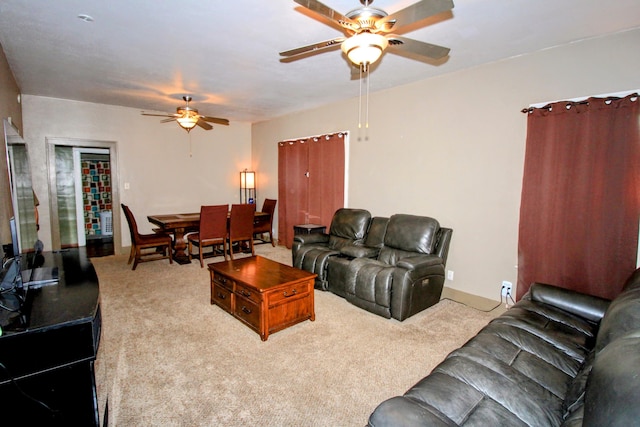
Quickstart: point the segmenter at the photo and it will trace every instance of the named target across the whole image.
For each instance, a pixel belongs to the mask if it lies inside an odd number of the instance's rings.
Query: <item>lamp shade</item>
[[[382,35],[365,32],[354,35],[342,43],[341,48],[350,60],[356,65],[371,64],[377,61],[388,44],[387,39]]]
[[[255,172],[253,171],[249,171],[245,170],[240,173],[240,177],[241,181],[240,186],[243,189],[254,189],[255,187]]]
[[[256,182],[255,171],[249,171],[246,169],[240,172],[240,203],[248,203],[252,204],[255,203],[257,195],[256,188]]]
[[[197,117],[189,116],[189,115],[184,117],[180,117],[176,119],[179,125],[183,128],[187,130],[189,130],[193,128],[197,123],[198,119]]]

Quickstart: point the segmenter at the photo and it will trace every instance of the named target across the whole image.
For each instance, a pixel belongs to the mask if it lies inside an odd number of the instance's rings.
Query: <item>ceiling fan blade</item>
[[[229,124],[229,120],[221,118],[202,116],[200,116],[199,119],[205,121],[205,122],[209,122],[221,125],[225,125],[228,126]]]
[[[293,1],[308,9],[332,20],[338,23],[343,27],[351,30],[355,30],[359,29],[359,24],[351,19],[329,7],[320,2],[316,0],[295,0]]]
[[[448,48],[407,38],[395,35],[391,35],[386,37],[389,43],[388,48],[392,50],[400,50],[414,55],[426,57],[430,59],[440,59],[445,57],[450,53],[450,48]]]
[[[170,118],[168,118],[160,121],[160,123],[165,123],[174,121],[177,119],[174,117]]]
[[[144,112],[141,112],[142,115],[149,116],[167,117],[174,117],[177,115],[173,114],[163,114],[153,113],[149,113],[142,111]]]
[[[286,51],[280,53],[281,56],[289,57],[311,52],[318,50],[324,49],[341,43],[347,38],[344,37],[340,37],[324,41],[309,45],[300,47]]]
[[[212,126],[210,125],[200,118],[199,118],[196,124],[202,128],[206,130],[211,130],[212,128]]]
[[[398,11],[377,21],[376,26],[379,31],[387,32],[391,30],[397,22],[400,26],[405,26],[429,17],[452,9],[454,6],[453,0],[423,0],[419,2]]]

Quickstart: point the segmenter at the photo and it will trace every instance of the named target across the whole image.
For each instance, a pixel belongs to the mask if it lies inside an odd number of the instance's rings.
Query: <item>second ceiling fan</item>
[[[175,121],[184,129],[188,132],[196,126],[196,125],[206,130],[211,130],[212,126],[207,122],[223,125],[229,125],[229,120],[221,118],[203,116],[199,114],[197,109],[190,107],[189,103],[192,99],[192,97],[187,95],[182,97],[185,102],[185,106],[177,107],[177,112],[172,114],[171,113],[163,114],[141,112],[142,115],[152,116],[167,117],[167,119],[161,120],[162,123]]]
[[[346,36],[339,37],[286,51],[280,52],[281,56],[292,58],[331,47],[340,44],[342,50],[353,64],[357,66],[363,71],[367,71],[370,65],[377,61],[386,49],[401,51],[420,57],[424,57],[431,60],[446,57],[451,49],[448,48],[400,36],[391,32],[399,26],[405,26],[437,14],[451,10],[454,6],[453,0],[423,0],[390,15],[380,9],[369,6],[374,0],[360,0],[364,7],[353,10],[344,15],[316,0],[293,0],[298,4],[335,22],[344,30]]]

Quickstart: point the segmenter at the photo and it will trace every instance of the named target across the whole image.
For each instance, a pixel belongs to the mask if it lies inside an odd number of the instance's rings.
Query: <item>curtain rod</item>
[[[309,136],[307,137],[297,138],[289,140],[280,141],[278,144],[283,145],[286,143],[292,144],[297,142],[304,143],[310,140],[313,140],[317,142],[320,138],[326,138],[327,140],[336,135],[341,138],[346,135],[348,135],[348,131],[340,131],[342,132],[337,132],[319,135]]]
[[[564,103],[568,106],[585,105],[589,105],[589,99],[602,99],[606,102],[607,101],[612,101],[622,99],[630,96],[635,97],[639,97],[638,92],[630,92],[623,96],[612,95],[608,96],[592,96],[585,99],[579,101],[575,100],[557,101],[550,102],[540,107],[529,106],[521,110],[522,113],[530,113],[537,109],[550,109],[552,104],[559,103]]]

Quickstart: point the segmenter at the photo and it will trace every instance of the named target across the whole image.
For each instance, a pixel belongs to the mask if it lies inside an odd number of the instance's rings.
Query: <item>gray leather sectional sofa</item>
[[[452,233],[450,228],[441,227],[437,220],[429,217],[401,214],[393,215],[389,218],[373,217],[367,210],[343,208],[335,213],[328,234],[295,235],[292,252],[294,266],[317,274],[316,288],[330,291],[359,307],[387,318],[394,318],[401,321],[439,302],[444,282],[444,271]]]
[[[611,301],[545,284],[533,284],[528,294],[508,311],[491,322],[463,346],[453,352],[427,376],[422,379],[402,396],[393,397],[380,404],[370,416],[369,427],[436,426],[640,426],[640,268],[628,278],[620,295]]]

